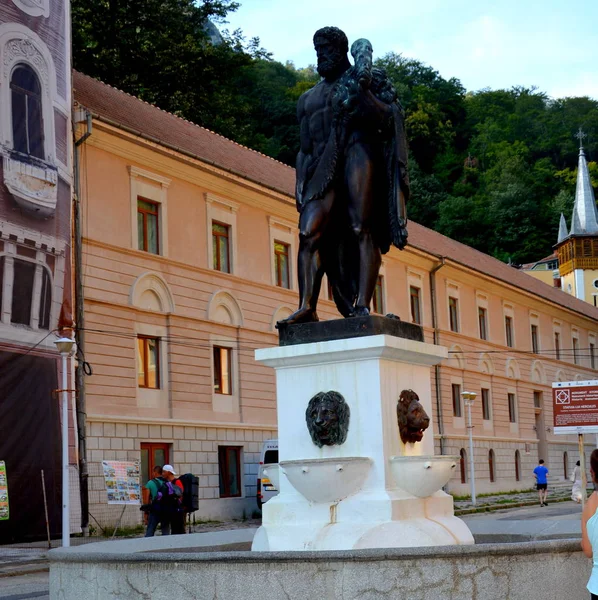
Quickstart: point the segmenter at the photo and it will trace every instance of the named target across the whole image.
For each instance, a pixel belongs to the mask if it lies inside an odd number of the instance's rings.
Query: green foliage
[[[386,70],[404,107],[410,154],[412,193],[408,209],[410,218],[505,261],[528,262],[547,256],[556,241],[560,212],[570,221],[577,170],[578,142],[573,135],[581,126],[587,135],[584,144],[588,161],[598,159],[598,101],[586,97],[551,99],[534,88],[514,87],[510,89],[467,92],[457,78],[444,79],[436,70],[418,60],[391,53],[377,60],[375,65]],[[241,31],[224,32],[222,42],[213,44],[211,22],[221,23],[239,5],[232,0],[72,0],[74,66],[78,70],[293,166],[299,143],[296,110],[297,98],[320,80],[314,65],[298,69],[292,64],[275,62],[257,39],[245,40]],[[598,164],[589,162],[593,184],[598,185]]]

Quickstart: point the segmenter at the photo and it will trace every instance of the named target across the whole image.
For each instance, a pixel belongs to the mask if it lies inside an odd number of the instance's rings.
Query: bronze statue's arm
[[[309,132],[309,119],[305,112],[305,101],[304,96],[301,96],[298,102],[297,111],[298,120],[300,125],[300,149],[297,156],[296,163],[296,186],[295,193],[297,209],[300,211],[303,203],[303,196],[309,162],[311,151],[311,142]]]

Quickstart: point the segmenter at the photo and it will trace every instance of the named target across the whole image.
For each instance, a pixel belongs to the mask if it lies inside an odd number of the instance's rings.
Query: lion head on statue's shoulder
[[[309,402],[305,415],[308,430],[314,444],[321,448],[325,445],[331,446],[343,444],[347,437],[349,425],[350,413],[349,407],[340,393],[333,391],[317,393]]]
[[[397,405],[397,414],[400,436],[403,443],[409,443],[419,442],[423,439],[424,432],[429,426],[430,420],[419,400],[418,395],[412,390],[403,390],[400,395]]]

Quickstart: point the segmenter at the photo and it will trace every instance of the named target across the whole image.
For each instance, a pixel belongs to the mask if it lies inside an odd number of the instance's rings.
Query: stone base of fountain
[[[256,361],[276,368],[279,442],[279,494],[263,506],[263,524],[254,538],[252,549],[257,551],[332,550],[434,546],[473,544],[473,537],[465,524],[454,515],[452,498],[440,489],[450,480],[458,461],[457,457],[434,456],[432,421],[419,443],[402,443],[397,422],[397,400],[404,389],[414,390],[428,415],[432,415],[430,367],[448,356],[445,348],[410,339],[385,335],[370,336],[303,344],[257,350]],[[306,423],[306,409],[311,398],[328,390],[341,394],[350,410],[348,433],[341,444],[318,446],[312,439]]]

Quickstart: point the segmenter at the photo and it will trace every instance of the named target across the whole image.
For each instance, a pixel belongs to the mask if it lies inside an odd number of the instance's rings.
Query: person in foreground
[[[536,486],[538,491],[540,506],[547,506],[547,477],[549,472],[547,468],[545,467],[543,459],[540,459],[538,466],[534,469],[533,473],[536,479]]]
[[[586,504],[582,513],[581,525],[582,531],[582,540],[581,544],[582,550],[587,557],[593,559],[593,565],[591,575],[587,585],[587,588],[591,595],[591,600],[598,600],[598,492],[594,491],[591,495]],[[592,452],[590,459],[590,472],[593,483],[598,483],[596,479],[598,471],[598,448]]]

